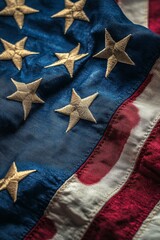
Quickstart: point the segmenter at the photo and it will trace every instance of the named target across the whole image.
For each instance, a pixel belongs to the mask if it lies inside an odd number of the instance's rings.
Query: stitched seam
[[[127,172],[124,179],[113,191],[113,192],[108,195],[108,197],[112,196],[112,195],[117,193],[126,182],[129,179],[130,175],[133,171],[133,170],[135,163],[136,162],[132,161],[131,166],[126,172]],[[150,122],[150,127],[149,127],[147,132],[145,133],[144,137],[141,141],[138,147],[139,149],[136,154],[135,158],[136,160],[141,150],[141,148],[145,142],[147,137],[148,137],[152,129],[153,123],[156,123],[160,117],[160,115],[152,122]],[[79,237],[82,237],[85,233],[91,224],[93,222],[90,222],[88,226],[85,226],[79,235]],[[104,198],[100,203],[100,205],[98,205],[103,207],[103,206],[106,202]],[[93,212],[95,213],[91,215],[94,216],[99,212],[99,207]],[[77,240],[80,238],[75,238],[75,240],[77,239]],[[92,216],[88,217],[91,218],[91,217]],[[92,217],[91,221],[93,219]],[[83,231],[86,230],[85,232]]]
[[[160,127],[160,122],[158,122],[158,124],[154,129],[149,138],[148,138],[144,147],[142,150],[141,154],[140,155],[140,162],[143,161],[144,158],[146,153],[147,153],[148,149],[147,151],[147,148],[151,141],[155,138],[157,129],[159,129]],[[134,233],[137,228],[138,224],[140,221],[140,219],[138,223],[137,221],[137,225],[133,228],[133,226],[129,234],[127,235],[131,237],[132,237]],[[155,200],[157,200],[157,198],[159,199],[160,194],[156,194],[156,196],[152,198]],[[124,191],[127,186],[126,184],[122,190],[122,192]],[[146,216],[145,214],[142,216]]]
[[[157,126],[155,129],[155,133],[151,133],[153,124],[154,123],[158,122],[160,115],[158,115],[157,118],[155,118],[153,122],[152,121],[149,129],[148,127],[148,130],[146,134],[143,136],[145,136],[139,145],[139,149],[135,158],[136,160],[138,157],[140,153],[140,155],[142,154],[140,161],[142,161],[145,154],[146,148],[151,141],[154,136],[156,132]],[[134,172],[134,165],[137,163],[132,162],[131,167],[127,170],[127,174],[125,176],[125,181],[123,180],[119,185],[112,193],[108,195],[109,196],[113,195],[113,193],[118,193],[117,190],[121,191],[120,194],[121,195],[122,193],[126,188],[129,184],[127,186],[127,182],[126,182],[131,176],[130,174]],[[132,229],[128,235],[131,237],[132,237],[134,230],[135,232],[136,227],[132,228]],[[106,201],[105,203],[102,199],[101,204],[106,204]],[[103,207],[105,206],[102,206],[101,214],[103,214]],[[95,216],[98,211],[99,213],[99,207],[97,212],[96,210],[94,215]],[[85,235],[82,230],[82,235],[78,235],[81,237],[83,236],[83,234]],[[141,151],[141,149],[145,143],[146,145]],[[137,227],[139,223],[138,220],[136,225]],[[93,227],[94,225],[97,223],[93,222]],[[149,136],[149,137],[146,141],[147,136]],[[92,222],[91,222],[88,227],[92,224]],[[78,238],[74,239],[76,240]],[[151,136],[149,135],[152,134]],[[86,230],[87,232],[87,227]],[[121,188],[122,186],[122,190]],[[94,219],[92,220],[94,221]],[[158,194],[157,195],[158,197]],[[156,200],[156,197],[155,198]],[[114,200],[113,201],[114,203]],[[90,229],[89,230],[90,232]]]
[[[132,98],[127,99],[120,107],[113,116],[109,123],[108,127],[105,132],[104,135],[99,142],[91,154],[88,159],[92,160],[93,159],[98,155],[99,155],[99,151],[100,151],[102,147],[103,149],[103,145],[108,137],[110,137],[114,129],[112,125],[116,123],[121,112],[131,103],[139,96],[142,91],[143,88],[143,91],[148,84],[148,77],[145,82],[141,85],[139,90],[130,97]],[[78,174],[80,177],[83,173],[88,167],[89,163],[88,161],[84,163],[84,166],[82,166],[80,172]]]

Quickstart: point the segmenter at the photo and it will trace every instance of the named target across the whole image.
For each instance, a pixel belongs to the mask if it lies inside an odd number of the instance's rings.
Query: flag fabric
[[[152,31],[157,33],[160,34],[160,13],[159,15],[160,7],[159,0],[140,0],[142,1],[134,0],[130,1],[128,0],[117,0],[117,2],[124,13],[131,21],[137,24],[142,25],[151,29]]]
[[[139,1],[139,12],[137,12],[138,1],[132,1],[122,0],[118,2],[111,0],[71,0],[5,0],[0,3],[0,135],[0,240],[132,240],[160,240],[160,143],[160,39],[159,33],[160,21],[158,10],[160,5],[157,1]]]

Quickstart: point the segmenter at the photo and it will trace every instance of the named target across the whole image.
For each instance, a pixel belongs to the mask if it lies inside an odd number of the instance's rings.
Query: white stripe
[[[123,12],[128,18],[128,19],[137,24],[142,25],[146,27],[148,27],[148,23],[149,7],[149,0],[119,0],[118,3]]]
[[[140,151],[149,135],[160,117],[160,61],[158,61],[154,68],[152,80],[148,85],[140,96],[136,100],[133,104],[139,109],[140,120],[137,126],[132,130],[127,142],[117,163],[107,175],[99,182],[93,185],[89,186],[82,184],[77,178],[75,174],[59,189],[47,208],[45,214],[49,219],[53,220],[57,229],[57,233],[54,238],[54,240],[80,240],[95,216],[107,201],[116,193],[117,193],[126,182],[133,170],[135,163]]]
[[[143,224],[139,230],[134,237],[133,240],[159,240],[160,238],[160,202],[159,202],[152,211],[147,218],[143,223]]]

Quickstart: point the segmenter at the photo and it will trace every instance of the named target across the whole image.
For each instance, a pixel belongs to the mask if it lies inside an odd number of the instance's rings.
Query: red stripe
[[[87,160],[77,172],[77,176],[79,180],[85,184],[93,184],[100,181],[112,168],[115,165],[119,158],[123,149],[124,145],[127,141],[131,131],[138,123],[139,121],[138,109],[133,105],[133,101],[135,101],[137,97],[141,94],[146,86],[151,80],[151,75],[146,80],[141,86],[138,91],[136,91],[134,95],[121,105],[113,117],[104,135],[90,156]]]
[[[160,121],[152,132],[150,136],[146,142],[141,152],[136,165],[134,171],[129,179],[122,189],[107,203],[97,215],[85,235],[83,240],[93,239],[91,240],[100,240],[104,239],[111,240],[131,240],[143,222],[158,202],[160,199],[160,146]]]
[[[56,229],[52,221],[46,218],[47,217],[42,217],[37,224],[28,234],[24,239],[25,240],[47,240],[53,238],[53,237],[56,233]]]
[[[153,31],[160,34],[160,0],[150,0],[149,3],[149,28]]]

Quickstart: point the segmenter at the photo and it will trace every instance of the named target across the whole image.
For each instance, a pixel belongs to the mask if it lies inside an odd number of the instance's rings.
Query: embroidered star
[[[75,3],[74,3],[69,0],[65,0],[65,9],[64,9],[51,17],[64,17],[65,19],[65,34],[70,27],[74,21],[75,20],[81,20],[89,22],[90,21],[83,10],[84,6],[85,6],[86,0],[80,0]]]
[[[65,115],[69,115],[70,117],[69,124],[67,129],[66,132],[70,131],[79,121],[81,119],[89,121],[96,123],[96,121],[91,112],[89,109],[90,106],[94,100],[98,95],[98,93],[96,93],[83,99],[82,100],[73,88],[72,93],[72,95],[70,104],[62,108],[55,110],[56,112],[61,113]]]
[[[6,98],[8,99],[16,101],[22,102],[24,113],[24,120],[26,120],[26,119],[29,114],[31,109],[32,103],[44,103],[44,101],[37,96],[36,92],[40,84],[42,79],[39,79],[33,82],[27,84],[20,82],[14,81],[16,80],[11,79],[15,86],[16,86],[17,90],[16,92]]]
[[[55,53],[55,54],[59,60],[54,63],[50,65],[45,67],[46,68],[54,66],[64,65],[68,71],[72,79],[73,75],[75,61],[79,60],[87,56],[88,54],[89,53],[83,54],[78,54],[80,49],[80,44],[77,44],[79,45],[68,53]]]
[[[24,49],[24,46],[27,39],[27,37],[26,37],[19,41],[20,42],[15,43],[15,45],[8,42],[2,39],[1,40],[2,43],[5,49],[5,51],[0,54],[0,60],[12,60],[14,64],[17,68],[19,70],[21,70],[22,66],[22,59],[27,56],[34,54],[40,54],[36,52],[32,52],[28,50]]]
[[[32,8],[25,5],[25,0],[5,0],[7,6],[2,10],[0,12],[0,16],[13,16],[20,29],[22,29],[24,22],[24,15],[26,14],[30,14],[35,13],[40,11],[37,10]]]
[[[17,168],[15,163],[13,163],[10,168],[6,175],[3,179],[0,180],[0,191],[5,190],[7,190],[14,202],[16,202],[17,198],[18,185],[21,180],[22,180],[32,173],[36,171],[37,170],[33,170],[23,171],[17,172]]]
[[[114,41],[111,36],[107,30],[105,30],[105,48],[101,51],[92,57],[94,57],[104,59],[108,59],[108,61],[106,73],[106,77],[108,77],[108,76],[116,65],[119,62],[132,65],[136,65],[134,63],[125,51],[126,47],[131,36],[131,34],[127,36],[121,40],[117,42]]]

